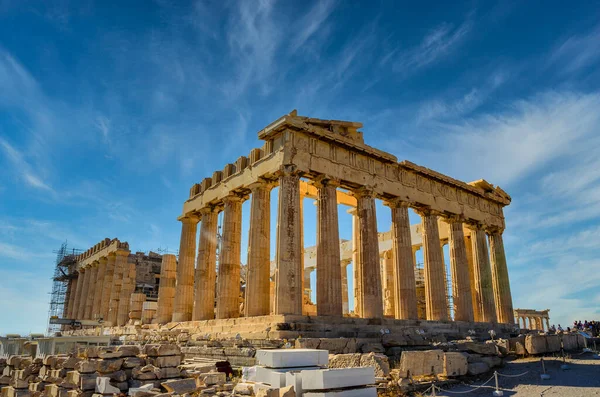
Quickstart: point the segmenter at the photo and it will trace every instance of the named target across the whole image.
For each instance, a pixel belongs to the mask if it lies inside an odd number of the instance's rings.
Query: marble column
[[[303,286],[303,293],[304,291],[306,301],[313,303],[312,300],[311,293],[312,295],[311,275],[315,270],[317,268],[313,267],[307,267],[309,268],[304,267],[303,273],[304,277]]]
[[[383,318],[383,313],[379,253],[378,238],[375,202],[373,192],[365,189],[353,192],[357,199],[357,213],[359,222],[360,238],[360,246],[358,254],[358,262],[360,263],[361,299],[361,317],[366,318]]]
[[[343,314],[346,315],[349,313],[349,295],[348,284],[347,267],[351,261],[345,260],[341,262],[341,268],[342,290],[342,306]]]
[[[474,274],[476,294],[476,306],[478,306],[481,317],[480,321],[485,322],[497,322],[496,310],[494,298],[494,292],[492,280],[492,274],[490,264],[486,235],[480,225],[468,225],[471,229],[471,238],[474,267]]]
[[[89,275],[87,278],[86,275],[88,269],[84,267],[79,267],[79,278],[78,282],[77,291],[76,303],[74,309],[74,318],[78,320],[82,320],[85,312],[85,308],[86,296],[87,292],[85,291],[86,287],[86,281],[89,282]]]
[[[496,311],[499,323],[504,323],[513,324],[514,322],[512,314],[513,310],[512,299],[506,259],[501,231],[497,230],[492,230],[489,235],[490,258],[492,275],[492,283],[495,297]]]
[[[156,316],[155,317],[155,323],[163,324],[171,321],[173,312],[173,307],[176,290],[177,261],[175,255],[169,254],[164,254],[162,257],[161,270],[160,274],[158,295]],[[213,306],[214,304],[214,293],[213,295]],[[213,292],[214,290],[214,281],[213,283]]]
[[[102,289],[102,295],[100,308],[100,312],[102,317],[104,321],[107,321],[109,316],[109,306],[111,297],[111,293],[113,286],[116,257],[115,253],[110,253],[107,258],[105,270],[104,281]]]
[[[217,280],[218,286],[216,313],[216,319],[235,318],[239,317],[240,311],[240,272],[241,234],[242,212],[242,198],[235,195],[229,195],[224,198],[223,232],[222,249],[220,253],[220,257]]]
[[[201,221],[200,222],[200,233],[198,247],[197,265],[195,273],[195,282],[194,305],[192,319],[194,321],[214,319],[215,315],[216,281],[216,264],[218,217],[219,208],[214,207],[207,207],[200,210]],[[161,322],[165,322],[161,317]],[[172,306],[170,310],[172,312]]]
[[[314,184],[318,188],[317,197],[317,245],[316,249],[317,263],[317,316],[343,316],[342,299],[342,286],[340,260],[338,211],[337,206],[337,184],[330,180],[322,179]]]
[[[477,303],[477,292],[475,282],[475,267],[473,258],[474,258],[473,254],[471,238],[470,233],[470,229],[467,229],[467,233],[464,239],[465,243],[466,253],[468,264],[469,277],[471,294],[471,300],[472,304],[474,321],[477,322],[483,322],[482,318],[479,305]],[[465,234],[464,229],[463,227],[463,234]]]
[[[270,311],[270,198],[272,185],[261,181],[250,186],[251,192],[250,227],[249,227],[246,287],[245,312],[245,317],[269,315]]]
[[[463,228],[463,223],[461,219],[456,217],[451,217],[447,219],[449,227],[449,248],[452,284],[452,293],[454,308],[454,321],[474,321],[473,309],[469,273],[469,264],[467,258]]]
[[[197,224],[199,220],[196,215],[188,215],[181,218],[182,228],[180,240],[179,259],[177,267],[176,296],[175,296],[172,322],[176,322],[191,321],[194,302],[194,280],[196,241]]]
[[[445,270],[443,260],[443,255],[440,242],[438,223],[438,214],[429,210],[418,211],[422,218],[422,230],[424,265],[424,273],[427,320],[440,321],[444,321],[448,320],[447,296],[445,286]]]
[[[382,268],[383,290],[384,316],[394,318],[396,312],[395,305],[396,299],[395,270],[393,254],[393,250],[388,250],[383,253],[383,264]]]
[[[101,309],[101,305],[103,293],[103,288],[106,272],[107,257],[103,257],[98,259],[97,272],[96,283],[94,291],[94,295],[92,307],[92,311],[91,315],[94,320],[100,319],[102,316]]]
[[[91,266],[88,270],[89,270],[89,278],[87,282],[87,288],[84,287],[84,292],[86,292],[86,302],[85,304],[84,319],[92,320],[92,314],[93,304],[95,292],[96,282],[98,271],[98,263],[96,260]]]
[[[63,312],[63,318],[69,319],[73,319],[73,308],[75,303],[76,295],[77,291],[76,290],[77,284],[79,277],[75,278],[72,278],[69,280],[67,292],[67,296],[65,300],[67,302],[67,306]]]
[[[353,208],[347,212],[352,215],[352,252],[353,274],[353,284],[354,312],[358,317],[362,316],[361,308],[362,306],[362,286],[360,258],[360,227],[356,208]]]
[[[135,263],[127,263],[123,272],[123,279],[120,293],[118,309],[117,322],[117,326],[124,326],[128,322],[131,296],[135,292],[136,280],[136,267]]]
[[[113,275],[113,279],[109,307],[108,321],[114,326],[116,326],[118,317],[120,296],[123,282],[123,275],[125,271],[128,271],[127,262],[129,252],[125,251],[119,250],[115,252],[115,263]]]
[[[416,284],[415,276],[416,260],[416,250],[413,250],[411,239],[410,223],[407,203],[397,200],[390,202],[386,204],[391,208],[392,224],[392,243],[395,292],[394,296],[395,302],[394,307],[395,311],[394,315],[396,319],[418,319]]]
[[[284,166],[279,177],[279,196],[277,234],[276,264],[277,268],[275,286],[276,290],[274,314],[292,314],[301,315],[303,310],[303,276],[302,261],[303,249],[301,242],[300,196],[299,185],[300,176],[295,170],[293,166]]]

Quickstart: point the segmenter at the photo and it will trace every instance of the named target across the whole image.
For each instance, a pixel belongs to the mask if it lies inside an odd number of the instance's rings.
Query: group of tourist
[[[579,330],[580,331],[590,332],[593,337],[600,336],[600,321],[589,321],[585,320],[584,322],[578,321],[574,321],[573,327],[567,327],[565,331],[559,323],[557,328],[554,324],[550,327],[549,331],[552,333],[568,332],[575,331]]]

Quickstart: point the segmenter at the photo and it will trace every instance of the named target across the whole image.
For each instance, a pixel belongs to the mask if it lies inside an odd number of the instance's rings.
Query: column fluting
[[[175,296],[172,322],[190,321],[192,316],[194,301],[194,280],[196,245],[197,224],[199,219],[196,215],[190,215],[180,218],[182,224],[182,228],[180,240],[179,259],[177,268],[176,295]]]
[[[241,269],[240,265],[241,243],[242,198],[235,195],[229,195],[223,199],[224,204],[222,249],[220,255],[217,281],[218,285],[216,312],[216,318],[220,319],[240,317],[240,273]]]
[[[198,247],[197,265],[195,273],[195,281],[194,304],[192,320],[196,321],[201,320],[215,319],[216,277],[217,231],[218,227],[218,208],[214,207],[206,207],[200,211],[201,220],[200,223],[200,233]]]

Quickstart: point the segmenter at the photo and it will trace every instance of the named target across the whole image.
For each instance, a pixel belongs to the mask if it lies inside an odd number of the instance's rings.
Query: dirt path
[[[509,375],[513,377],[499,376],[500,389],[504,391],[504,396],[516,397],[545,396],[578,397],[600,395],[600,358],[589,353],[570,358],[567,362],[569,370],[561,370],[562,360],[550,358],[545,358],[547,374],[552,378],[548,380],[541,380],[540,376],[542,372],[539,358],[520,359],[508,362],[498,370],[499,374]],[[470,386],[462,385],[450,388],[446,391],[437,392],[436,396],[463,396],[467,397],[492,396],[494,382],[493,378],[485,387],[474,389],[474,387],[482,384],[490,378],[491,374],[478,381],[473,382]],[[426,397],[432,394],[427,392]]]

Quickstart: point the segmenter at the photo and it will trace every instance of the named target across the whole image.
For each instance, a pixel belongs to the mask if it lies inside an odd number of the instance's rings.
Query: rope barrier
[[[495,378],[495,376],[492,376],[492,377],[482,384],[477,386],[465,385],[464,386],[470,387],[474,388],[472,390],[464,391],[452,391],[440,388],[441,387],[436,386],[434,387],[440,391],[447,393],[454,394],[465,394],[473,392],[487,385],[491,380]]]
[[[499,376],[507,377],[510,378],[514,378],[519,377],[525,375],[531,371],[527,371],[521,374],[515,375],[511,375],[498,373]]]

